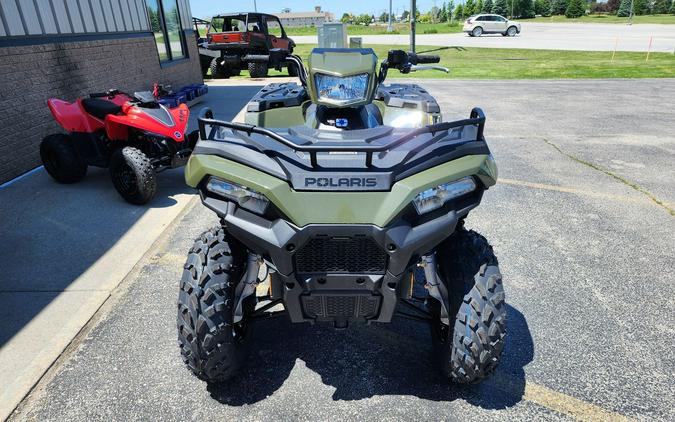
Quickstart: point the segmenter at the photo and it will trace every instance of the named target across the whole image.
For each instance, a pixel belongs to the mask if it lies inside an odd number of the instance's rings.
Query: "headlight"
[[[209,191],[232,201],[236,203],[243,208],[261,215],[264,214],[270,201],[262,194],[240,185],[233,183],[224,181],[215,177],[210,177],[205,188]]]
[[[315,75],[315,84],[319,100],[329,101],[339,104],[344,104],[354,102],[365,99],[368,88],[368,74],[361,74],[353,76],[343,77],[333,76],[319,73]]]
[[[439,186],[422,192],[415,196],[413,203],[419,215],[424,214],[442,207],[447,202],[453,199],[475,190],[477,185],[472,177],[466,177],[456,181],[444,184]]]

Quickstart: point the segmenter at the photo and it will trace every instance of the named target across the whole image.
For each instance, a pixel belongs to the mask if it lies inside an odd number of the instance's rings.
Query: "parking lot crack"
[[[668,203],[658,198],[653,194],[635,182],[629,180],[597,164],[585,160],[565,151],[556,144],[545,138],[542,140],[561,154],[574,161],[606,175],[648,197],[650,200],[670,213],[671,216],[675,216],[675,209]]]

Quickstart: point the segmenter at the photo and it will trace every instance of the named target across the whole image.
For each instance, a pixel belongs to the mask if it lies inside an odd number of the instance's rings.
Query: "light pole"
[[[415,41],[416,21],[416,17],[415,19],[416,11],[416,0],[411,0],[410,24],[410,51],[414,53],[415,51]]]
[[[257,12],[257,4],[256,0],[253,0],[254,8],[254,12]]]
[[[391,32],[393,31],[392,22],[392,1],[394,0],[390,0],[389,3],[389,8],[388,23],[387,32]]]

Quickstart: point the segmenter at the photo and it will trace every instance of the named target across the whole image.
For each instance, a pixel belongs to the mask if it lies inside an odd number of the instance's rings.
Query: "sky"
[[[388,11],[389,0],[373,0],[369,1],[357,0],[326,1],[322,0],[256,0],[258,12],[277,13],[284,8],[289,8],[294,12],[311,11],[316,6],[321,6],[322,10],[334,13],[338,20],[345,11],[356,14],[369,13],[377,16],[384,11]],[[202,18],[209,17],[218,13],[229,12],[254,11],[254,0],[241,0],[237,1],[227,0],[190,0],[193,16]],[[405,10],[410,10],[410,0],[393,0],[392,5],[394,13],[399,15]],[[417,8],[422,11],[427,11],[435,4],[440,7],[444,0],[417,0]]]

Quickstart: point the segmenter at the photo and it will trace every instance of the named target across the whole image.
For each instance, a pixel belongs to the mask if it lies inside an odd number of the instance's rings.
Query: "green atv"
[[[376,72],[378,58],[371,49],[314,49],[306,71],[300,58],[274,49],[271,59],[296,65],[301,83],[269,84],[254,97],[234,122],[215,120],[211,109],[202,109],[199,120],[200,138],[186,168],[186,182],[199,190],[203,204],[220,216],[221,225],[200,235],[189,253],[180,284],[177,322],[182,359],[197,377],[210,383],[229,379],[244,364],[253,321],[283,312],[294,322],[332,322],[336,328],[346,328],[349,322],[390,322],[395,315],[429,322],[435,355],[445,376],[459,383],[480,381],[497,366],[505,341],[506,303],[497,259],[484,236],[464,228],[464,219],[480,202],[484,191],[497,182],[497,168],[483,135],[485,115],[475,107],[467,119],[443,123],[437,101],[419,86],[408,84],[383,85],[389,68],[406,73],[435,67],[421,64],[438,62],[440,58],[392,50]]]

